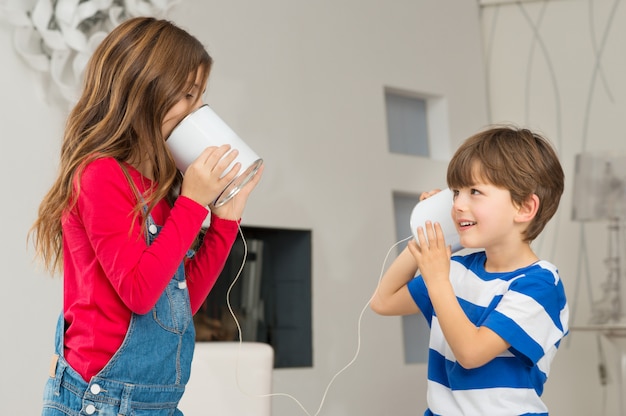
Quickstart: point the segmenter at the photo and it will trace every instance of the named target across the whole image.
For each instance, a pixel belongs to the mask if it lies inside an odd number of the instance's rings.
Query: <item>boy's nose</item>
[[[458,193],[460,194],[457,194],[453,202],[453,210],[456,211],[461,211],[465,210],[467,205],[467,201],[465,197],[464,197],[462,193]]]

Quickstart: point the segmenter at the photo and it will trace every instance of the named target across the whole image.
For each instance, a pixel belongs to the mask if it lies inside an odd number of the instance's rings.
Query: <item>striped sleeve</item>
[[[485,321],[483,325],[491,329],[498,334],[510,344],[513,352],[529,366],[537,364],[545,355],[551,355],[567,331],[567,321],[568,315],[565,294],[561,281],[555,268],[548,263],[540,262],[512,282],[496,308]]]
[[[424,281],[421,275],[419,275],[407,283],[407,287],[413,299],[430,326],[432,325],[432,319],[434,314],[434,310],[432,304],[428,295],[428,291]]]

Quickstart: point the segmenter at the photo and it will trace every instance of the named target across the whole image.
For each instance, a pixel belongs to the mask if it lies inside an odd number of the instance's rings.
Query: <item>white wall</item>
[[[2,95],[0,102],[0,116],[2,131],[2,149],[0,153],[0,188],[4,190],[0,210],[2,221],[0,236],[0,264],[2,268],[2,288],[0,292],[0,313],[3,333],[0,351],[0,366],[6,376],[0,378],[1,401],[0,414],[30,415],[40,413],[41,393],[52,353],[54,325],[62,304],[60,279],[53,280],[45,275],[40,267],[32,263],[33,253],[26,243],[27,233],[35,218],[39,203],[50,184],[56,168],[64,115],[62,111],[46,102],[45,87],[39,74],[33,72],[19,60],[12,47],[11,27],[4,24],[0,27],[0,50],[3,54],[0,84]]]
[[[252,198],[243,220],[244,225],[311,229],[313,233],[313,295],[314,367],[275,371],[274,392],[294,394],[311,415],[315,414],[330,378],[353,358],[357,345],[357,321],[377,282],[386,252],[395,241],[392,190],[416,192],[445,185],[445,163],[387,153],[383,86],[445,96],[453,150],[459,142],[488,122],[478,7],[475,2],[460,0],[385,1],[381,0],[304,1],[270,0],[264,2],[183,0],[169,16],[203,41],[216,61],[206,97],[219,114],[265,159],[267,168],[262,182]],[[0,414],[37,414],[52,346],[54,323],[61,306],[61,282],[44,276],[31,261],[33,251],[26,249],[25,237],[40,200],[53,180],[65,111],[47,103],[40,77],[19,60],[11,46],[11,26],[0,25],[0,49],[4,54],[0,83],[4,95],[0,103],[5,147],[0,154],[5,198],[1,209],[6,222],[0,240],[5,287],[1,292],[0,312],[5,322],[0,365],[8,376],[2,378]],[[361,352],[355,364],[334,381],[320,415],[420,415],[425,407],[425,366],[403,364],[401,319],[376,316],[368,310],[363,318]],[[272,399],[275,416],[305,414],[291,399],[280,397]]]
[[[557,217],[537,243],[540,255],[549,258],[559,267],[573,312],[570,324],[576,327],[587,324],[590,318],[590,299],[598,300],[601,295],[601,285],[609,272],[602,260],[607,256],[607,224],[599,222],[584,225],[571,220],[575,154],[585,151],[609,151],[615,154],[626,154],[623,124],[626,111],[626,58],[623,47],[626,34],[626,8],[617,0],[567,0],[563,1],[539,1],[487,7],[482,8],[482,24],[487,66],[490,116],[492,122],[515,121],[543,131],[557,146],[566,172],[566,188]],[[546,388],[545,397],[555,415],[625,414],[617,409],[617,391],[614,385],[601,388],[597,368],[600,355],[595,334],[574,330],[564,343],[555,361],[552,374]],[[615,360],[615,354],[606,344],[611,382],[617,382],[619,365]]]

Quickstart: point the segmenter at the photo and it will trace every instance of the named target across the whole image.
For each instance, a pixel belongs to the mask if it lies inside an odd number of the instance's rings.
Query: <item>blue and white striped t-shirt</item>
[[[555,266],[545,261],[539,261],[527,267],[506,273],[488,273],[484,268],[486,258],[485,251],[452,257],[450,279],[460,305],[473,324],[490,328],[512,346],[507,351],[481,367],[469,370],[463,368],[456,360],[442,333],[424,282],[420,275],[407,283],[410,293],[429,323],[431,330],[429,348],[428,377],[428,409],[424,414],[449,416],[548,415],[548,410],[540,398],[553,359],[561,340],[568,333],[568,309],[564,289]]]

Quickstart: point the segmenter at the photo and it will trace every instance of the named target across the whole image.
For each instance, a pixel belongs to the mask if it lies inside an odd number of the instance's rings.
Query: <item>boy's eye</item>
[[[480,194],[480,191],[474,188],[471,189],[471,194],[475,195]]]

